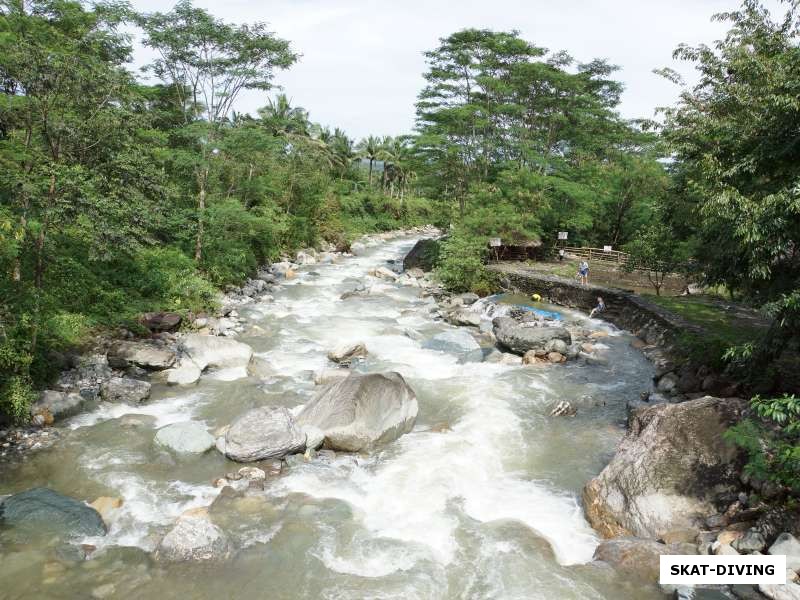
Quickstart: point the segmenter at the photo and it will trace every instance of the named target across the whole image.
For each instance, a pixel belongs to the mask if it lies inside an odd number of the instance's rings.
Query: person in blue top
[[[582,260],[579,266],[579,275],[582,285],[587,285],[588,283],[589,266],[587,261]]]
[[[597,314],[604,312],[606,309],[606,305],[604,302],[603,298],[598,296],[597,299],[598,303],[596,307],[591,310],[590,314],[590,318],[592,318]]]

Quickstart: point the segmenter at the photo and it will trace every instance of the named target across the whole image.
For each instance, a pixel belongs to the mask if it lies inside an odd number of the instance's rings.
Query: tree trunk
[[[203,238],[204,230],[204,217],[206,194],[206,180],[208,172],[207,168],[198,178],[199,187],[198,202],[198,225],[196,239],[195,253],[194,257],[195,261],[199,263],[202,257]]]
[[[371,190],[372,184],[372,178],[373,164],[373,160],[374,159],[370,158],[369,163],[369,167],[368,184]]]

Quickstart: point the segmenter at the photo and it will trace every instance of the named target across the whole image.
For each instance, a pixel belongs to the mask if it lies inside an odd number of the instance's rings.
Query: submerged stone
[[[49,533],[66,537],[106,535],[106,527],[100,514],[93,508],[73,498],[66,496],[48,488],[34,488],[5,498],[0,507],[0,523],[7,526],[27,528],[37,532]]]

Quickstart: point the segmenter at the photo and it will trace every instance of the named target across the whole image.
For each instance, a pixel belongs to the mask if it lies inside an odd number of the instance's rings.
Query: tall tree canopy
[[[674,154],[677,177],[681,193],[672,209],[676,219],[683,220],[691,214],[692,232],[698,242],[698,255],[709,283],[720,283],[758,304],[768,304],[782,339],[800,334],[800,134],[800,22],[797,4],[791,3],[782,18],[775,20],[756,0],[745,0],[740,10],[719,14],[715,18],[731,24],[726,36],[712,46],[679,46],[674,57],[693,62],[700,77],[697,84],[682,91],[678,105],[665,110],[664,136]],[[671,71],[664,74],[678,80]]]

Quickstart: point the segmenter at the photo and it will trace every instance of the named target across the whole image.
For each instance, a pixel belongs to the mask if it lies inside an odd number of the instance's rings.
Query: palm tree
[[[334,163],[339,171],[340,179],[343,179],[345,174],[347,173],[356,157],[353,140],[348,137],[342,129],[336,127],[329,144],[334,157]]]
[[[410,138],[407,136],[400,136],[395,138],[388,137],[384,138],[380,153],[380,157],[384,162],[384,183],[389,183],[390,187],[390,195],[394,197],[394,186],[395,180],[398,184],[398,195],[402,200],[408,181],[416,175],[410,168],[410,164],[413,151]]]
[[[371,189],[372,183],[373,162],[380,159],[380,154],[382,147],[381,141],[378,137],[370,135],[366,138],[361,140],[357,148],[361,158],[369,160],[369,169],[368,184]]]
[[[268,105],[257,110],[264,126],[276,136],[282,135],[287,136],[295,135],[308,136],[310,124],[307,111],[301,107],[293,107],[289,98],[284,94],[278,94],[275,99],[268,98]]]

